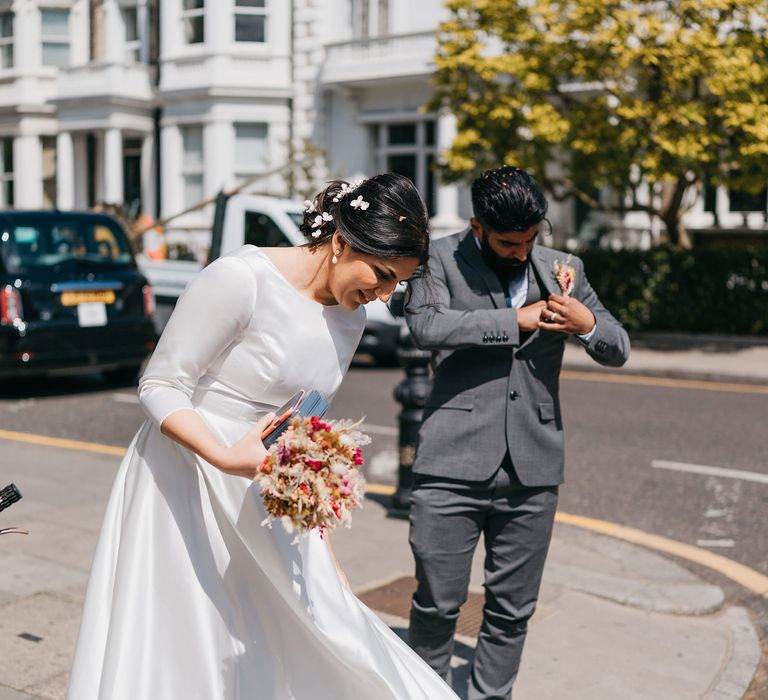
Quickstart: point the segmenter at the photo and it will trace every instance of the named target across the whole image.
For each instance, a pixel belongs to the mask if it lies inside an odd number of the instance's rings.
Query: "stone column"
[[[74,157],[74,147],[72,133],[63,130],[57,135],[56,144],[56,168],[57,208],[63,210],[70,210],[75,208],[75,180]]]
[[[104,60],[108,63],[119,64],[125,63],[125,33],[119,3],[115,0],[105,0],[103,7],[104,16],[103,51]]]
[[[13,5],[14,15],[14,67],[21,73],[29,72],[38,68],[42,63],[42,36],[41,14],[36,2],[32,0],[16,0]]]
[[[180,15],[182,4],[181,0],[163,0],[159,3],[160,25],[160,50],[161,58],[176,56],[183,43],[182,27],[181,22]]]
[[[183,190],[181,177],[181,160],[183,156],[183,146],[181,132],[178,125],[162,125],[160,138],[161,160],[161,216],[166,217],[177,213],[183,208]]]
[[[88,0],[76,0],[72,5],[70,13],[71,38],[70,59],[71,66],[84,66],[88,64],[90,60],[90,45],[89,41],[90,31],[89,3]]]
[[[22,135],[15,138],[13,145],[14,167],[14,204],[17,209],[37,209],[43,207],[42,166],[42,144],[39,135]]]
[[[122,132],[116,128],[108,128],[104,133],[104,158],[103,162],[104,186],[103,192],[105,202],[111,204],[122,204],[124,195],[123,178],[123,145]]]
[[[233,183],[234,167],[234,126],[230,122],[220,121],[214,121],[203,125],[203,161],[204,165],[203,180],[204,197],[211,197],[227,185]]]
[[[216,0],[214,9],[213,3],[206,3],[204,22],[205,44],[213,54],[230,49],[234,41],[234,0]]]

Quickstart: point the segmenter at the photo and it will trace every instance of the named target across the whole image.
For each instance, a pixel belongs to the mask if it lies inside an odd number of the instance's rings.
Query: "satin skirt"
[[[277,523],[271,529],[261,525],[265,515],[257,484],[221,472],[165,436],[148,420],[136,435],[123,460],[110,497],[92,569],[68,695],[68,700],[331,700],[456,699],[446,684],[408,647],[340,582],[326,543],[315,533],[296,538]],[[226,445],[235,443],[252,424],[238,416],[228,417],[197,407],[211,429]]]

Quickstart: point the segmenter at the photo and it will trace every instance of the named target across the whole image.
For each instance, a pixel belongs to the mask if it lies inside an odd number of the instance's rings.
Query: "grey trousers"
[[[482,482],[467,482],[415,475],[410,512],[410,543],[416,562],[417,590],[413,597],[409,630],[409,644],[436,672],[450,682],[450,667],[455,629],[460,607],[467,599],[472,557],[482,532],[485,539],[485,599],[483,619],[470,678],[468,700],[509,700],[519,667],[528,623],[535,609],[557,505],[558,487],[528,488],[520,484],[507,457],[492,479]]]

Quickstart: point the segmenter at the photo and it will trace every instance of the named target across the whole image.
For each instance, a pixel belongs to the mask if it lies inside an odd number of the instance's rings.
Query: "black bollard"
[[[0,511],[4,510],[20,500],[22,496],[15,484],[10,484],[0,490]],[[10,527],[0,529],[0,535],[13,533],[18,534],[29,534],[27,530],[20,528]]]
[[[429,373],[430,352],[417,349],[408,330],[403,328],[397,353],[398,359],[405,370],[405,377],[394,390],[394,398],[403,406],[398,416],[399,428],[399,461],[397,490],[393,496],[389,516],[407,518],[409,514],[410,504],[410,495],[413,477],[411,469],[414,461],[419,429],[423,416],[423,409],[431,389],[431,380]]]
[[[0,511],[1,511],[19,501],[22,496],[16,485],[12,483],[0,490]]]

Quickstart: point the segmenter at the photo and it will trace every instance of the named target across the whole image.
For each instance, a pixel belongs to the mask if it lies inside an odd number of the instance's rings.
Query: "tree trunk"
[[[682,220],[682,204],[685,193],[692,184],[686,177],[679,177],[677,181],[664,187],[662,195],[662,208],[660,217],[666,228],[666,235],[662,237],[662,241],[686,250],[692,249],[692,240]]]
[[[676,212],[674,216],[670,217],[664,217],[662,220],[666,228],[666,241],[662,240],[663,242],[667,242],[673,246],[686,250],[691,250],[693,246],[691,238],[681,218]]]

